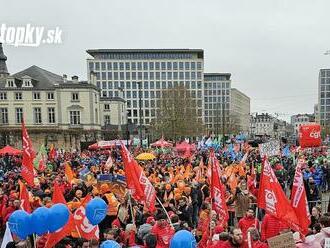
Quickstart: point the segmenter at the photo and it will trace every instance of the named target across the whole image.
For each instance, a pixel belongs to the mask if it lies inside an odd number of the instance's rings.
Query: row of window
[[[34,124],[42,124],[42,115],[40,106],[39,107],[33,108],[33,120]],[[53,107],[48,107],[47,110],[47,123],[52,124],[53,124],[56,122],[55,115],[55,108]],[[0,124],[7,124],[9,123],[8,114],[8,108],[0,108]],[[15,108],[15,120],[16,124],[20,124],[22,122],[23,114],[23,108]]]
[[[176,81],[172,82],[173,81],[144,81],[142,85],[142,89],[166,89],[179,86],[181,87],[185,87],[188,89],[202,89],[202,82],[200,81],[179,81],[181,82]],[[125,90],[132,89],[136,89],[140,88],[138,82],[132,81],[134,82],[127,81],[129,82],[120,81],[119,83],[118,81],[112,82],[107,82],[103,81],[101,86],[101,82],[97,81],[97,87],[101,89],[127,89]]]
[[[204,118],[206,123],[213,123],[211,122],[215,123],[218,123],[219,125],[219,127],[222,123],[222,117],[220,116],[221,117],[216,118],[218,117],[206,117]],[[229,122],[229,118],[227,117],[225,117],[224,120],[224,122]]]
[[[212,102],[220,101],[225,97],[223,96],[227,96],[229,98],[230,91],[228,90],[217,90],[215,93],[213,90],[213,94],[208,93],[207,94],[204,90],[205,102],[210,102],[214,101]]]
[[[32,92],[32,99],[35,100],[42,100],[41,96],[41,92]],[[14,99],[17,100],[23,100],[23,93],[21,92],[14,92]],[[79,93],[75,92],[74,91],[71,95],[72,98],[70,99],[73,101],[79,101]],[[0,100],[8,100],[8,96],[7,92],[0,92]],[[52,92],[46,92],[47,100],[54,100],[54,93]]]
[[[121,72],[120,73],[116,72],[112,73],[113,72],[97,72],[95,73],[97,81],[98,80],[150,80],[170,80],[183,79],[190,80],[190,79],[194,80],[196,79],[201,80],[202,78],[202,73],[200,72],[167,72],[125,72],[127,73]]]
[[[321,77],[330,77],[330,70],[329,69],[327,70],[322,70],[320,71]]]
[[[147,70],[197,70],[202,70],[202,62],[89,62],[89,69],[92,71],[102,71],[109,70],[107,71],[118,70],[122,70],[120,71],[127,70],[140,70],[138,71]]]
[[[80,111],[75,110],[69,112],[70,118],[70,124],[73,125],[79,125],[80,123]],[[34,124],[42,124],[42,113],[41,108],[37,107],[33,109],[33,120]],[[50,107],[48,108],[47,109],[47,123],[50,124],[54,124],[56,123],[55,112],[55,108],[51,107]],[[0,124],[8,124],[9,122],[8,113],[8,109],[6,108],[0,108]],[[23,116],[23,108],[15,108],[15,120],[16,124],[20,124],[22,122]]]
[[[161,98],[162,92],[160,91],[142,91],[141,94],[142,92],[141,98],[152,98],[150,99],[157,98]],[[139,98],[139,91],[125,91],[127,92],[123,92],[124,97],[129,99],[130,98]],[[102,91],[102,97],[117,97],[119,96],[119,92],[117,91]],[[197,91],[193,90],[194,91],[190,91],[190,96],[193,98],[201,98],[202,96],[202,92],[201,90]]]
[[[204,83],[204,88],[207,89],[217,89],[226,88],[230,88],[230,82],[215,82],[211,83]]]
[[[141,103],[141,108],[153,108],[160,107],[160,101],[158,100],[142,100]],[[138,108],[139,106],[139,100],[127,100],[127,108]],[[198,100],[196,101],[197,107],[201,108],[202,106],[202,100]]]
[[[41,100],[41,92],[32,92],[32,99],[35,100]],[[14,99],[17,100],[23,100],[23,93],[21,92],[14,92]],[[6,92],[0,92],[0,100],[8,100],[8,93]],[[46,94],[47,100],[54,100],[54,93],[52,92],[47,92]]]

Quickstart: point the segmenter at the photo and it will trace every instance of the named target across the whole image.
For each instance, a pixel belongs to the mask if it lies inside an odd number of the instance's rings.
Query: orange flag
[[[53,233],[49,234],[45,247],[45,248],[49,248],[53,247],[66,236],[71,234],[72,230],[75,228],[74,219],[72,213],[70,213],[69,220],[66,225],[62,228]],[[58,203],[62,203],[66,205],[67,205],[66,201],[64,197],[58,184],[56,182],[54,185],[54,189],[52,201],[54,204]]]
[[[189,179],[191,171],[191,164],[188,164],[185,170],[184,175],[183,174],[184,179]]]
[[[70,183],[72,182],[74,178],[74,174],[68,162],[67,164],[66,162],[65,167],[65,174],[68,181]]]
[[[29,213],[31,213],[32,212],[31,207],[29,200],[29,194],[25,185],[22,181],[19,180],[18,182],[20,187],[20,196],[21,206],[20,204],[21,209]]]

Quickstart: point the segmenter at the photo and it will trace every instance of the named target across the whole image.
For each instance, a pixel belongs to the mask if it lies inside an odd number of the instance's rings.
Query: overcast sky
[[[306,0],[185,0],[99,0],[95,1],[79,0],[59,0],[55,1],[41,0],[32,1],[3,1],[1,7],[0,24],[23,26],[28,23],[49,28],[61,27],[63,34],[63,43],[59,45],[42,45],[38,48],[3,46],[8,59],[7,64],[10,73],[14,73],[32,65],[36,65],[59,74],[77,75],[82,79],[86,79],[86,49],[99,48],[202,48],[205,52],[205,72],[230,72],[232,76],[232,86],[242,91],[251,98],[251,112],[264,111],[281,113],[280,117],[287,120],[290,115],[297,113],[313,112],[313,104],[317,102],[318,69],[330,67],[330,57],[322,54],[330,48],[330,1]]]

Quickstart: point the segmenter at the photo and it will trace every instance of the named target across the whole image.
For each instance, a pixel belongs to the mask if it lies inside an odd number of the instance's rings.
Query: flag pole
[[[209,240],[211,240],[212,239],[211,234],[212,230],[211,230],[212,228],[211,227],[212,211],[213,200],[212,193],[213,176],[213,158],[214,154],[213,153],[211,158],[211,156],[209,156],[211,160],[211,175],[210,186],[211,184],[210,191],[210,201],[211,205],[209,217],[210,221],[209,219]],[[212,150],[209,151],[212,152]]]
[[[160,204],[166,215],[172,228],[174,228],[174,227],[168,214],[168,213],[160,200],[156,195],[156,198],[159,204]]]
[[[135,227],[135,219],[133,210],[132,206],[131,195],[129,189],[128,191],[128,201],[129,205],[132,218],[132,222]]]

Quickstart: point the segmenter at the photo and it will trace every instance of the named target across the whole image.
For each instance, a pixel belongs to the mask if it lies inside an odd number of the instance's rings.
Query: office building
[[[129,122],[140,125],[139,99],[141,95],[141,125],[149,125],[156,116],[160,101],[162,90],[169,89],[178,86],[184,86],[190,91],[192,96],[196,101],[198,117],[203,121],[203,87],[204,57],[204,51],[200,49],[97,49],[95,50],[87,50],[87,53],[92,57],[87,59],[87,69],[89,81],[95,73],[96,79],[96,85],[101,91],[101,97],[118,97],[122,93],[123,97],[127,104],[127,117]]]

